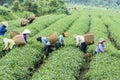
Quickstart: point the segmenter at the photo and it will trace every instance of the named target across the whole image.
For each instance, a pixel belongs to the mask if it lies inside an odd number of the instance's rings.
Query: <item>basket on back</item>
[[[94,44],[94,34],[92,33],[87,33],[89,34],[84,34],[85,42],[87,45],[91,45]]]
[[[29,22],[28,21],[29,24],[33,22],[33,19],[34,21],[36,17],[35,14],[30,15],[28,18],[27,18]]]
[[[26,26],[28,24],[28,20],[26,19],[22,19],[21,22],[20,26],[21,25],[22,26]]]
[[[10,38],[14,38],[13,37],[20,34],[19,32],[15,31],[11,31],[10,34]]]
[[[13,41],[14,40],[16,45],[18,46],[21,45],[25,45],[26,43],[26,42],[23,35],[21,34],[19,35],[17,35],[13,37]]]
[[[35,14],[33,14],[29,16],[28,19],[29,20],[34,20],[35,18]]]
[[[57,32],[55,32],[51,34],[47,36],[47,37],[50,42],[52,47],[55,47],[55,45],[58,40],[58,36]]]

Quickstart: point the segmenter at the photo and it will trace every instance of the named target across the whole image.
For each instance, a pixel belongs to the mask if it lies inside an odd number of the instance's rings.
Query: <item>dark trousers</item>
[[[43,51],[46,52],[50,52],[51,50],[51,45],[45,45]]]
[[[43,50],[45,54],[51,53],[53,50],[51,47],[51,45],[45,45]]]
[[[85,54],[87,51],[87,46],[84,41],[82,44],[81,42],[80,49],[80,50],[84,52]]]
[[[49,56],[49,53],[51,49],[51,45],[45,45],[43,50],[44,52],[43,51],[44,55]]]
[[[58,49],[63,46],[65,45],[63,44],[62,44],[58,42],[58,44],[57,42],[55,46],[56,48],[57,49]]]

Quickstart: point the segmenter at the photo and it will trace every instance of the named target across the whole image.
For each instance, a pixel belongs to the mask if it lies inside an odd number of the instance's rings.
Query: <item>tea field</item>
[[[19,19],[8,21],[9,25],[8,30],[4,37],[0,37],[0,51],[4,47],[3,42],[3,38],[6,37],[10,37],[9,33],[12,31],[17,31],[22,32],[25,28],[30,29],[31,33],[28,37],[28,43],[24,46],[17,47],[10,51],[5,54],[1,51],[0,52],[0,80],[119,80],[120,78],[120,59],[119,61],[120,55],[120,37],[119,33],[120,17],[120,12],[115,10],[110,9],[108,10],[100,8],[78,7],[77,10],[73,10],[70,15],[63,15],[65,14],[57,15],[43,15],[45,16],[38,17],[34,20],[32,24],[28,24],[28,25],[24,27],[20,27],[20,23],[21,19]],[[82,70],[84,66],[86,63],[83,57],[84,57],[84,53],[83,53],[79,50],[80,49],[75,47],[75,42],[72,35],[77,34],[82,35],[88,33],[90,32],[94,33],[94,38],[95,42],[93,45],[89,45],[87,51],[92,54],[93,54],[96,47],[98,43],[100,38],[105,38],[106,42],[106,46],[105,51],[104,53],[95,54],[91,57],[91,61],[90,61],[87,66],[88,67],[83,70]],[[55,50],[50,54],[48,58],[43,61],[41,57],[42,55],[43,44],[36,41],[36,38],[40,36],[46,36],[54,32],[58,32],[58,35],[62,34],[65,30],[69,35],[69,37],[65,38],[65,46],[57,50],[53,49]]]

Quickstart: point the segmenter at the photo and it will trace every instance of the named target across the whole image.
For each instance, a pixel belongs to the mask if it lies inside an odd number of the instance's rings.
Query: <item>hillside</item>
[[[0,52],[0,80],[83,80],[119,80],[120,78],[120,59],[119,61],[120,53],[120,41],[119,43],[120,37],[118,33],[119,33],[120,17],[119,18],[120,13],[114,13],[114,12],[110,10],[95,8],[97,9],[91,8],[86,8],[80,7],[76,9],[78,10],[73,10],[71,14],[72,15],[62,15],[64,14],[56,15],[46,15],[38,17],[30,24],[24,27],[19,27],[20,20],[14,20],[8,21],[10,25],[9,25],[7,33],[2,37],[0,39],[0,50],[4,47],[3,43],[2,41],[4,37],[10,37],[10,31],[14,30],[20,32],[22,32],[25,28],[30,29],[31,33],[28,37],[28,42],[26,45],[19,47],[18,46],[9,52],[5,54],[1,51]],[[47,59],[42,58],[43,54],[42,52],[43,44],[36,41],[36,38],[40,36],[46,36],[56,31],[59,35],[65,31],[69,33],[69,37],[65,38],[65,46],[57,50],[53,48],[55,50],[51,53],[49,53],[49,55]],[[95,43],[92,45],[90,45],[87,51],[93,55],[90,62],[86,63],[84,58],[84,54],[80,49],[75,47],[75,42],[73,38],[74,33],[75,34],[83,34],[88,33],[93,31],[94,35],[94,39]],[[95,49],[98,44],[100,38],[105,38],[106,42],[106,46],[105,51],[104,53],[94,54],[93,54]]]
[[[0,25],[3,20],[8,22],[9,26],[7,27],[7,31],[4,36],[0,36],[0,80],[119,80],[120,78],[120,34],[119,36],[120,28],[120,13],[119,9],[120,5],[120,0],[0,0]],[[32,32],[27,35],[27,43],[18,47],[15,43],[15,47],[5,52],[3,50],[4,46],[3,39],[6,38],[10,38],[10,32],[15,31],[22,33],[24,29],[28,29]],[[49,40],[48,36],[57,31],[57,38],[66,31],[68,33],[68,37],[64,37],[64,45],[57,50],[54,45],[52,48],[54,50],[51,52],[43,51],[45,45],[44,45],[43,41],[40,42],[36,40],[39,36],[40,37],[46,36]],[[93,44],[87,46],[87,52],[82,52],[80,48],[81,43],[76,47],[76,42],[74,36],[75,34],[80,35],[89,34],[93,32]],[[22,18],[27,19],[29,15],[33,14],[33,12],[36,16],[33,22],[27,24],[23,27],[20,26]],[[101,37],[105,39],[104,51],[102,52],[95,53],[96,48],[101,42],[100,41]],[[45,57],[46,53],[49,56]],[[86,59],[86,54],[89,54]],[[55,41],[55,43],[57,42],[59,41]],[[49,41],[44,41],[47,42]]]
[[[112,8],[116,8],[119,9],[120,7],[120,0],[66,0],[66,3],[79,4],[89,5],[93,6],[102,7]]]

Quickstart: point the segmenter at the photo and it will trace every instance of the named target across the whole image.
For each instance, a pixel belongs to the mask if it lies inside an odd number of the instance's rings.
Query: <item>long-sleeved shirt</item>
[[[3,36],[4,35],[6,31],[6,27],[3,25],[1,26],[0,27],[0,36]]]
[[[5,37],[3,41],[5,46],[3,50],[5,50],[12,49],[15,44],[14,40],[6,38]]]
[[[64,44],[64,39],[63,35],[60,35],[59,38],[59,42],[60,44]]]
[[[97,53],[102,52],[104,52],[105,45],[100,43],[101,44],[98,44],[97,48],[95,50]]]
[[[27,34],[23,34],[24,38],[24,40],[27,42],[25,43],[29,42],[27,40]]]
[[[46,38],[48,37],[42,37],[42,41],[44,45],[50,45],[50,41]]]
[[[81,45],[81,43],[85,42],[84,36],[77,35],[75,38],[76,42],[76,46]]]

